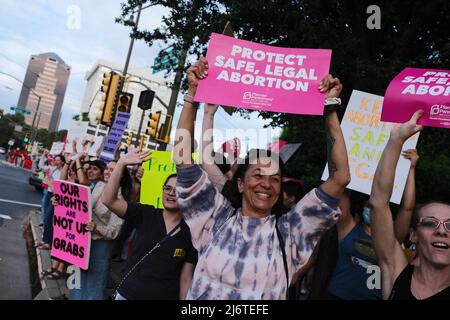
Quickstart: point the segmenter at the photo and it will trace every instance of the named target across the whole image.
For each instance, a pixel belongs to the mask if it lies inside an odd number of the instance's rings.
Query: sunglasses
[[[164,185],[163,187],[163,191],[167,194],[175,193],[176,189],[176,188],[169,185]]]
[[[450,232],[450,220],[442,221],[432,217],[425,217],[420,219],[418,225],[430,229],[438,229],[441,224],[443,225],[445,230],[448,232]]]

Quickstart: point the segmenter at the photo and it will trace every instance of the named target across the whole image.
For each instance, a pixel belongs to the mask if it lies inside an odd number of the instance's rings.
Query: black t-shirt
[[[186,223],[182,221],[181,226],[181,230],[169,238],[164,243],[145,258],[129,275],[118,290],[121,295],[130,300],[175,299],[179,299],[179,288],[180,276],[182,267],[185,262],[196,264],[197,260],[197,252],[192,245],[190,231]],[[138,261],[162,239],[166,236],[167,232],[163,218],[162,211],[151,206],[132,202],[128,202],[128,207],[124,219],[131,222],[135,226],[136,230],[133,246],[133,252],[128,260],[124,276],[129,272]]]
[[[411,292],[411,281],[413,273],[414,267],[413,265],[408,265],[400,274],[395,281],[389,300],[417,300]],[[434,295],[429,297],[423,300],[450,300],[450,287],[447,287]]]

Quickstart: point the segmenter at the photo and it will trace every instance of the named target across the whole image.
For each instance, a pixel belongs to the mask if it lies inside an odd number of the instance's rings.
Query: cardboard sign
[[[169,175],[176,173],[176,166],[172,159],[172,152],[162,151],[152,151],[151,159],[147,162],[143,163],[144,173],[141,182],[141,187],[140,202],[144,204],[152,205],[156,208],[163,208],[162,198],[163,186],[166,179]]]
[[[152,151],[151,159],[143,164],[144,173],[141,182],[140,202],[144,204],[152,205],[156,208],[163,208],[163,204],[162,195],[164,182],[169,175],[176,173],[176,166],[172,159],[173,156],[171,151]],[[198,153],[194,153],[192,156],[194,160],[198,160]]]
[[[379,121],[383,105],[383,97],[367,93],[361,91],[353,90],[341,126],[346,145],[351,176],[351,181],[347,188],[368,194],[370,194],[374,175],[383,151],[388,141],[391,129],[400,124]],[[400,204],[410,167],[410,160],[405,159],[401,156],[397,164],[393,192],[390,201],[398,204]],[[403,146],[402,150],[411,149],[415,149],[419,136],[419,132],[406,141]],[[322,180],[328,179],[328,167],[326,165],[322,176]]]
[[[53,155],[58,155],[62,153],[64,145],[64,142],[54,142],[53,141],[52,146],[49,152],[49,153]]]
[[[450,128],[450,70],[423,69],[413,68],[406,68],[394,78],[387,89],[384,100],[381,120],[402,123],[408,121],[417,109],[423,109],[424,113],[417,123],[426,126],[445,128]]]
[[[55,206],[54,211],[52,248],[51,255],[86,270],[88,269],[90,253],[90,249],[91,233],[85,229],[92,216],[92,208],[89,187],[66,181],[54,180],[54,195],[59,205]]]
[[[78,153],[83,151],[83,141],[87,133],[89,122],[77,121],[73,120],[67,134],[66,146],[64,151],[68,153],[72,153],[73,151],[72,145],[74,140],[76,141],[77,147],[77,151]]]
[[[89,151],[88,155],[91,156],[96,157],[97,155],[97,150],[101,148],[103,143],[105,139],[105,136],[96,136],[94,142],[90,148]]]
[[[224,153],[227,153],[231,155],[235,159],[239,156],[241,147],[241,143],[239,138],[236,137],[223,143],[222,148]]]
[[[277,140],[270,143],[268,144],[267,149],[272,151],[273,152],[280,153],[280,150],[285,146],[287,142],[284,140]]]
[[[322,78],[328,73],[331,57],[331,50],[313,49],[298,49],[274,47],[251,42],[213,33],[210,41],[206,58],[209,64],[208,76],[199,82],[195,98],[195,101],[240,108],[299,114],[322,115],[324,106],[325,94],[319,92],[318,85]]]
[[[295,144],[286,144],[282,147],[280,151],[279,150],[280,157],[284,163],[288,163],[287,162],[299,149],[302,143],[297,143]]]
[[[99,158],[107,164],[114,159],[116,151],[121,140],[124,131],[130,118],[130,113],[119,112],[116,117],[114,123],[109,132],[108,137],[107,137]]]

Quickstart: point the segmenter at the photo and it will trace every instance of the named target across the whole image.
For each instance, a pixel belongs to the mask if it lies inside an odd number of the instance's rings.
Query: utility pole
[[[113,106],[113,115],[117,114],[116,113],[117,106],[118,102],[118,97],[122,91],[124,86],[125,80],[127,74],[133,48],[134,44],[134,38],[132,34],[125,64],[122,76],[120,80]],[[141,3],[138,8],[136,21],[134,24],[133,28],[133,32],[134,34],[137,30],[141,13],[142,9],[142,3]],[[112,118],[112,123],[114,123],[114,121],[115,115],[113,119]]]

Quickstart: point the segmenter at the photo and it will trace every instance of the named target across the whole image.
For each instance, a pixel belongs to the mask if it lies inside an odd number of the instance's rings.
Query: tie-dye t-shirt
[[[215,188],[205,172],[196,165],[187,168],[177,167],[177,191],[180,208],[186,222],[190,228],[193,245],[198,250],[199,256],[187,299],[216,300],[255,300],[266,299],[277,300],[286,298],[287,283],[282,254],[275,226],[277,219],[272,215],[262,218],[243,216],[240,209],[234,209],[229,201]],[[338,207],[338,199],[329,196],[319,188],[311,191],[289,212],[278,219],[278,227],[285,246],[289,278],[307,262],[320,236],[328,229],[335,224],[340,214]]]

